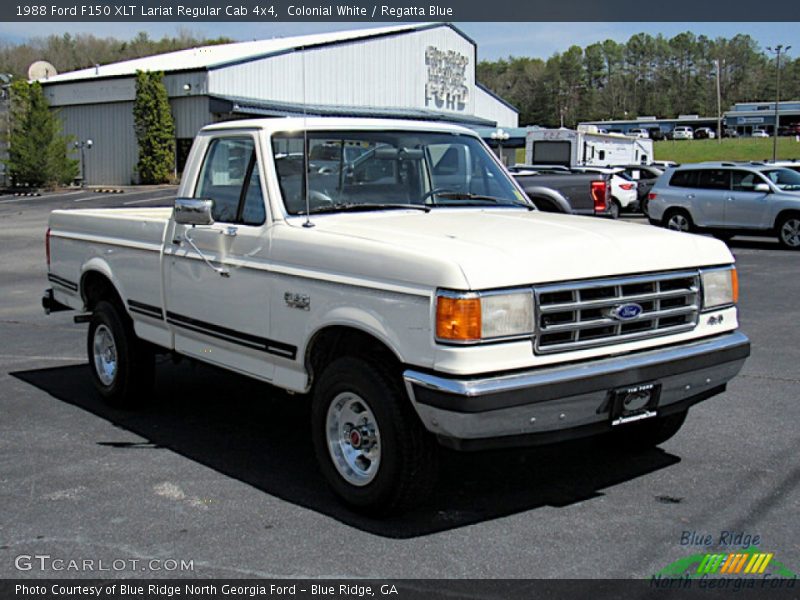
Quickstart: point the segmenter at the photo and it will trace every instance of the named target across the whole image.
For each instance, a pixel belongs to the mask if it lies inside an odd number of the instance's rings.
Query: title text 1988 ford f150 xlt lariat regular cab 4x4
[[[737,277],[728,248],[717,240],[644,226],[538,212],[480,139],[467,129],[441,124],[349,119],[265,119],[214,124],[201,131],[194,143],[174,208],[96,209],[52,212],[48,234],[49,279],[53,286],[43,298],[46,309],[70,308],[89,313],[88,352],[94,383],[105,400],[117,404],[135,404],[152,382],[153,353],[171,351],[266,381],[292,392],[312,394],[311,434],[321,468],[331,486],[347,503],[365,510],[398,510],[422,496],[435,479],[438,443],[461,450],[546,442],[608,432],[619,441],[637,445],[661,443],[677,431],[691,405],[721,392],[749,355],[749,341],[737,330]]]

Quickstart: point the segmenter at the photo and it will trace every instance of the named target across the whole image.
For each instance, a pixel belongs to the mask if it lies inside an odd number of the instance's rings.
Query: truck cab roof
[[[211,124],[204,127],[201,131],[206,132],[247,129],[259,129],[270,133],[307,130],[311,131],[338,130],[375,130],[426,131],[468,134],[474,136],[478,135],[472,130],[455,124],[395,119],[312,117],[288,117],[286,118],[263,118],[228,121]]]

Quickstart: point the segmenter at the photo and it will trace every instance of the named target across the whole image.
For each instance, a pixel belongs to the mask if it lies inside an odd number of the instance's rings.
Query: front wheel
[[[87,351],[92,379],[95,387],[107,404],[117,407],[130,407],[143,403],[152,387],[154,374],[154,354],[136,335],[126,315],[120,313],[116,305],[106,301],[100,301],[95,308],[90,321],[87,339]]]
[[[312,410],[312,436],[316,456],[323,474],[331,487],[346,503],[361,511],[375,513],[396,513],[408,508],[428,494],[434,485],[438,468],[438,447],[432,435],[424,429],[398,379],[378,364],[360,358],[344,357],[334,361],[323,370],[314,388]]]
[[[783,247],[794,250],[800,250],[800,215],[790,215],[781,219],[777,229],[779,242]]]

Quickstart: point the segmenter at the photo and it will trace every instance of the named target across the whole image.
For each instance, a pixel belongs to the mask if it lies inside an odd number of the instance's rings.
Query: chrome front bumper
[[[602,359],[505,375],[471,378],[455,378],[408,369],[403,374],[410,398],[425,427],[437,435],[444,444],[463,449],[545,443],[601,433],[611,429],[609,410],[611,391],[624,387],[654,382],[660,386],[657,413],[661,415],[677,412],[723,391],[726,385],[741,369],[750,352],[750,342],[744,334],[735,332],[686,343]]]

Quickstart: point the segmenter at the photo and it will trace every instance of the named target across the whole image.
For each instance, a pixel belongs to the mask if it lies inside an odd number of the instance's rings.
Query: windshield
[[[468,135],[406,131],[338,131],[334,132],[307,132],[307,184],[304,178],[304,135],[300,132],[273,135],[272,143],[276,169],[284,203],[290,215],[306,214],[306,188],[308,192],[308,212],[331,212],[356,208],[377,210],[410,206],[435,208],[458,206],[510,206],[531,208],[530,203],[478,139]]]
[[[787,191],[800,191],[800,174],[790,169],[782,168],[767,170],[761,172],[768,177],[779,189]]]

